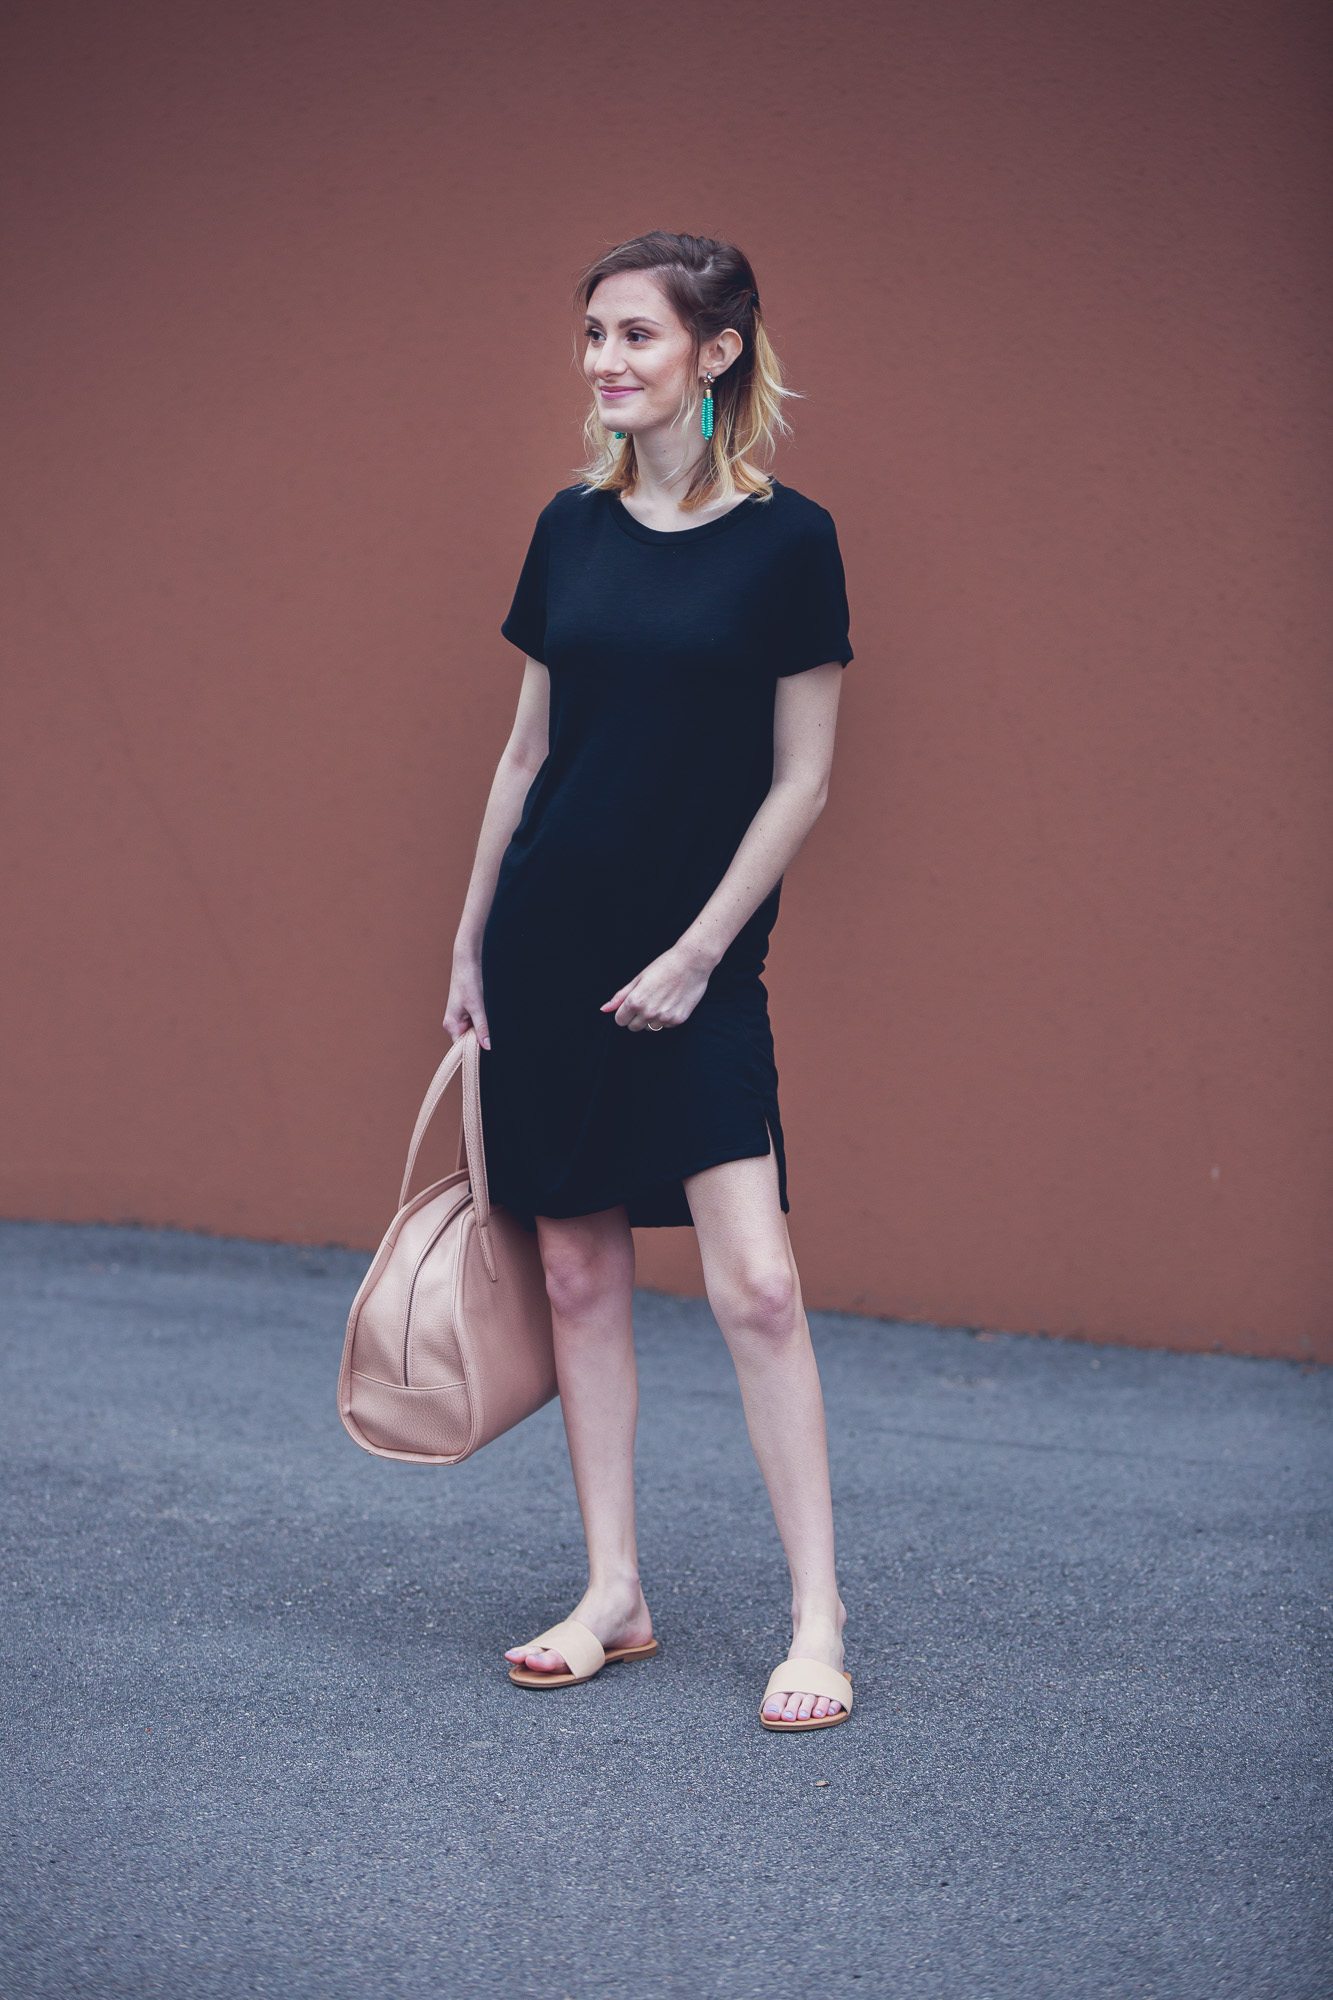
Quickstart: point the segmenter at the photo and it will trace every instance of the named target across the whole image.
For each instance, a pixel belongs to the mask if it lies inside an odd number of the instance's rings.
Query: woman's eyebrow
[[[616,324],[622,330],[632,325],[640,324],[660,329],[661,324],[647,315],[637,314],[620,319]],[[585,325],[599,325],[602,323],[593,314],[585,315]]]

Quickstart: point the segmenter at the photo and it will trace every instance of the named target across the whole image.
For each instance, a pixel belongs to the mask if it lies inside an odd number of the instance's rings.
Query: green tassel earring
[[[701,425],[702,435],[705,440],[711,440],[714,433],[713,377],[711,372],[706,373],[701,416]]]

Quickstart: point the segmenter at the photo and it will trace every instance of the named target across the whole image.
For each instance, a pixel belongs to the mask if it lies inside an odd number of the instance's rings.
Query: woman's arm
[[[603,1005],[602,1012],[614,1012],[616,1023],[634,1030],[682,1025],[698,1004],[712,971],[744,924],[773,889],[800,848],[823,807],[827,794],[843,668],[833,662],[777,680],[774,716],[774,766],[772,786],[746,832],[721,882],[684,935]]]
[[[453,951],[451,982],[443,1025],[453,1041],[471,1025],[483,1047],[490,1048],[481,977],[481,941],[495,891],[501,859],[520,818],[527,793],[548,752],[549,720],[549,672],[530,657],[526,662],[513,728],[497,767],[480,830],[474,864]]]

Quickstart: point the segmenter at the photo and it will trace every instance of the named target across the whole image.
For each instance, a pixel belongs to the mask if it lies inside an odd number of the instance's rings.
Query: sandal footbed
[[[547,1688],[581,1684],[595,1677],[595,1673],[601,1671],[600,1667],[591,1675],[582,1676],[569,1673],[547,1673],[515,1665],[510,1668],[509,1677],[516,1685]],[[602,1665],[652,1658],[660,1649],[655,1639],[640,1647],[612,1649],[607,1652]]]
[[[767,1718],[761,1711],[760,1718],[762,1724],[767,1730],[789,1733],[805,1732],[837,1725],[849,1719],[850,1711],[844,1708],[836,1715],[789,1722]]]

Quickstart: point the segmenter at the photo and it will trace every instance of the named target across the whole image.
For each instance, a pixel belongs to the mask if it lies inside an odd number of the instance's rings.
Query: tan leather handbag
[[[343,1424],[355,1442],[376,1455],[419,1463],[456,1464],[548,1402],[557,1392],[550,1315],[537,1240],[503,1209],[489,1206],[479,1091],[480,1056],[475,1033],[469,1029],[450,1049],[427,1091],[413,1133],[396,1215],[357,1293],[349,1316],[339,1383],[339,1407]],[[461,1066],[463,1111],[458,1170],[407,1200],[418,1149],[444,1092]]]

